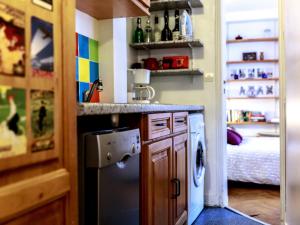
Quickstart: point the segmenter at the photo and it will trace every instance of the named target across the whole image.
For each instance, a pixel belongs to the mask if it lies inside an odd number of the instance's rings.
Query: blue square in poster
[[[79,68],[78,57],[76,57],[76,81],[79,81]]]
[[[79,94],[78,92],[79,96],[79,102],[83,102],[83,97],[86,90],[89,90],[90,86],[89,87],[89,83],[81,82],[79,82]]]
[[[92,84],[95,80],[99,79],[99,64],[94,62],[90,61],[90,81]]]
[[[78,34],[78,41],[79,53],[79,57],[80,57],[84,58],[89,59],[89,38],[80,34]]]
[[[31,19],[31,63],[33,76],[46,77],[53,77],[54,67],[54,56],[53,33],[53,25],[50,23],[33,16]]]

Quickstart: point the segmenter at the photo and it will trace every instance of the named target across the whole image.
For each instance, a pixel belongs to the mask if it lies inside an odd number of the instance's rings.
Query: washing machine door
[[[197,147],[194,160],[193,163],[193,175],[194,185],[197,187],[199,187],[201,178],[203,176],[204,170],[204,154],[203,143],[202,143],[200,134],[198,135],[197,136],[197,140],[196,145]]]

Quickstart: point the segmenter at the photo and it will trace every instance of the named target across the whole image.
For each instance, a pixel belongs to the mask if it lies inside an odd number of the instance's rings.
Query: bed
[[[228,156],[227,160],[228,172],[228,179],[234,181],[250,182],[255,183],[261,184],[280,185],[280,144],[279,137],[246,137],[240,145],[238,146],[228,144],[227,147]]]

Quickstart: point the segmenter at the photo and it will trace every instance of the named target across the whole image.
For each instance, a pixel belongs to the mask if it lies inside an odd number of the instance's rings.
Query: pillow
[[[231,129],[227,129],[227,143],[233,145],[240,145],[243,139],[241,135],[237,132]]]

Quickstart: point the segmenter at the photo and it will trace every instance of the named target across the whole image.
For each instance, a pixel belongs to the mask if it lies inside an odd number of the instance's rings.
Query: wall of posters
[[[25,33],[24,29],[25,25],[25,17],[24,13],[16,9],[2,3],[0,3],[0,75],[6,75],[25,76]]]
[[[53,55],[54,51],[53,46],[53,28],[52,24],[44,21],[35,17],[31,17],[31,30],[32,34],[31,45],[31,57],[32,75],[38,77],[53,77],[54,65],[54,59]]]
[[[33,3],[42,7],[49,10],[52,10],[53,6],[52,4],[52,0],[33,0]]]
[[[54,92],[50,91],[46,91],[32,90],[31,93],[31,127],[33,139],[32,146],[32,151],[38,151],[50,149],[54,149]]]
[[[26,128],[26,95],[24,89],[19,89],[6,86],[0,86],[0,158],[3,158],[27,153],[26,152],[27,147]]]

